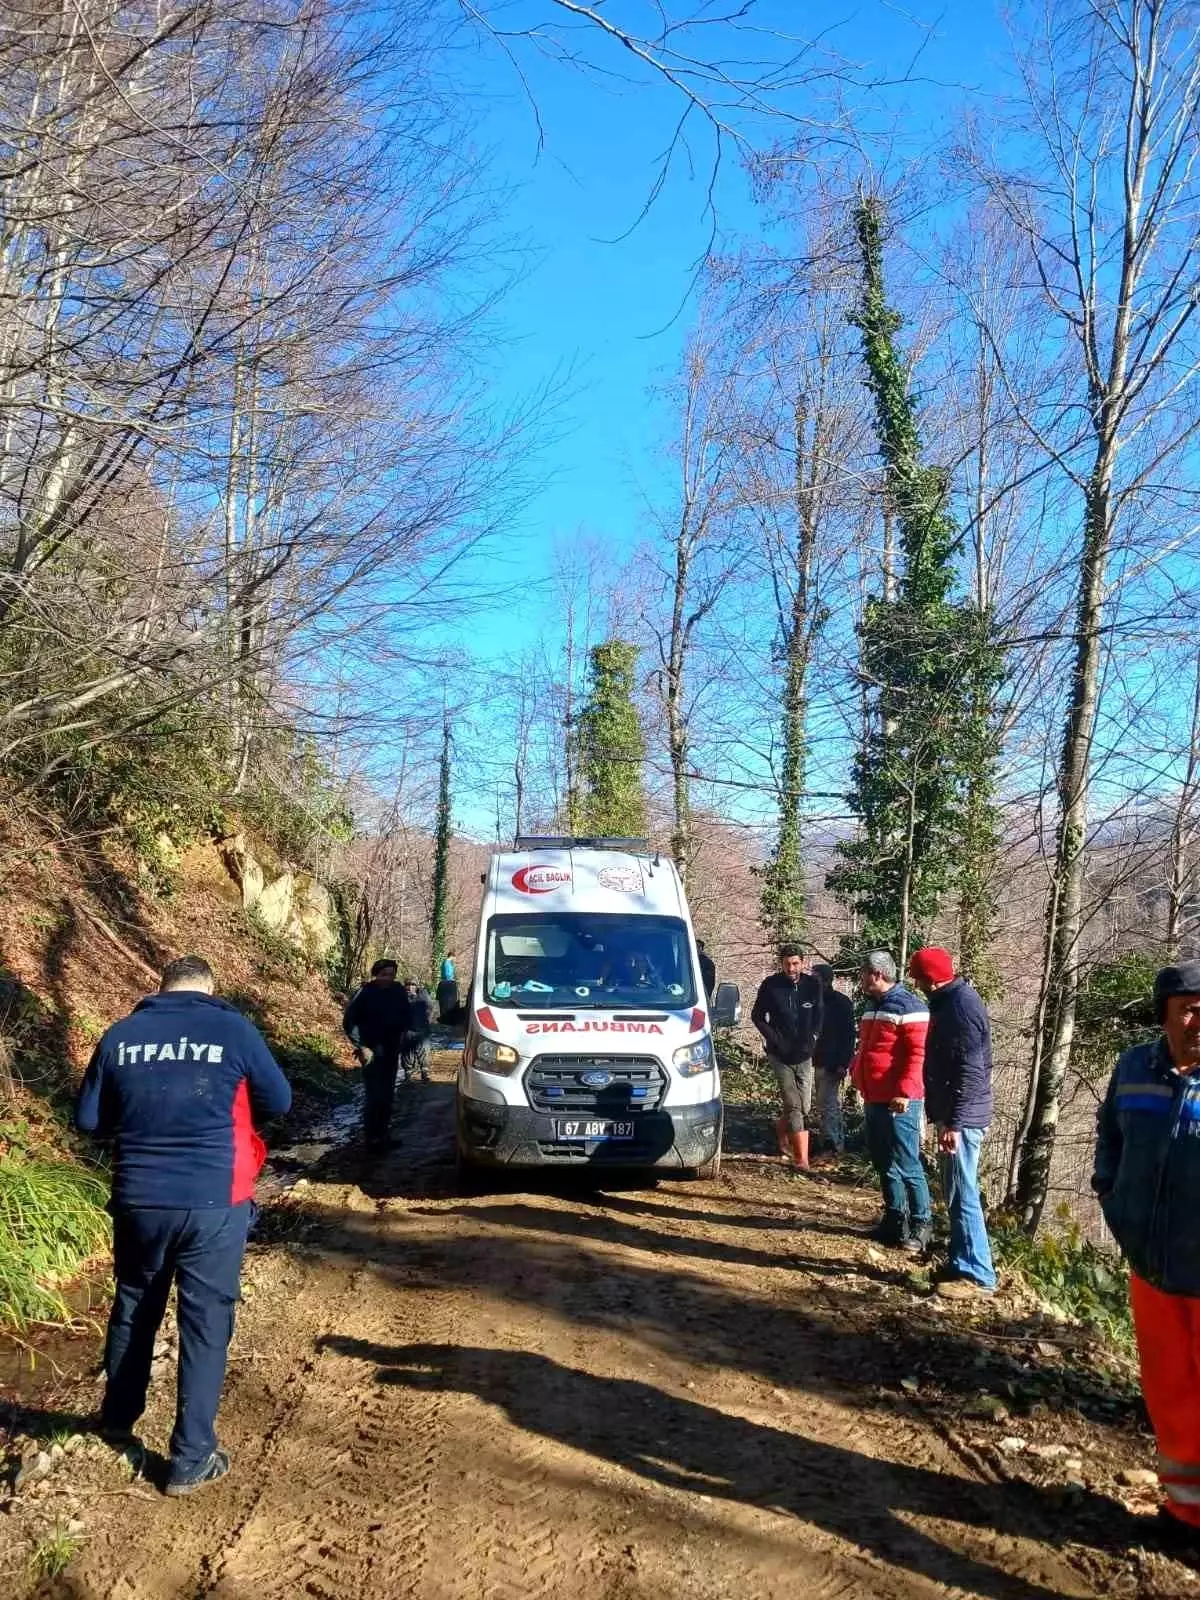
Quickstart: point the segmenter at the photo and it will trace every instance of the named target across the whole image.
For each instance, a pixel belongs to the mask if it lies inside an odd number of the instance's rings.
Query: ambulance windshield
[[[544,913],[533,915],[495,915],[488,924],[485,993],[490,1004],[528,1009],[594,1009],[617,1010],[680,1009],[695,1005],[696,996],[686,924],[681,920],[663,916],[593,913]]]

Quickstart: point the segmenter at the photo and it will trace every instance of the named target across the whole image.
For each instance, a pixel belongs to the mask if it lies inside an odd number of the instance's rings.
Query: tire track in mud
[[[321,1322],[297,1331],[303,1355],[296,1360],[295,1343],[265,1359],[256,1348],[250,1359],[252,1372],[263,1359],[274,1369],[260,1380],[232,1380],[222,1411],[231,1421],[228,1429],[217,1430],[232,1441],[233,1471],[225,1484],[184,1501],[150,1501],[153,1510],[139,1525],[136,1539],[120,1538],[117,1551],[87,1548],[76,1568],[83,1583],[80,1593],[96,1600],[171,1600],[209,1592],[209,1576],[216,1570],[224,1554],[256,1513],[274,1460],[307,1398],[318,1364],[313,1347]],[[315,1305],[326,1316],[335,1311],[353,1287],[353,1273],[342,1271],[340,1292],[329,1283],[327,1272],[315,1273],[311,1264],[291,1282],[293,1306]],[[247,1344],[257,1345],[263,1330],[242,1326],[234,1342],[231,1367]],[[245,1410],[259,1413],[256,1432],[247,1437]],[[163,1395],[153,1395],[152,1411],[164,1412]],[[245,1325],[262,1314],[256,1305],[253,1315],[238,1320]]]
[[[443,1545],[454,1552],[453,1571],[444,1573],[436,1600],[543,1600],[562,1595],[567,1582],[574,1593],[592,1593],[599,1563],[594,1541],[594,1517],[560,1472],[562,1451],[536,1435],[514,1427],[504,1412],[475,1398],[487,1385],[488,1350],[473,1347],[453,1370],[453,1380],[472,1396],[459,1409],[457,1459],[469,1459],[469,1468],[459,1476],[457,1496],[449,1482],[442,1484]],[[480,1339],[484,1330],[476,1328],[474,1342]]]
[[[553,1315],[522,1324],[521,1314],[507,1311],[505,1334],[525,1352],[537,1351],[539,1365],[525,1389],[504,1377],[504,1351],[470,1351],[456,1380],[488,1399],[503,1415],[489,1431],[490,1447],[504,1458],[495,1471],[475,1475],[494,1514],[461,1543],[468,1560],[446,1597],[480,1593],[503,1600],[515,1595],[646,1596],[715,1600],[741,1588],[752,1571],[755,1597],[789,1599],[802,1593],[823,1600],[915,1593],[905,1577],[894,1587],[885,1566],[798,1516],[789,1506],[789,1489],[770,1460],[727,1463],[737,1482],[724,1487],[720,1463],[710,1462],[716,1481],[689,1475],[678,1439],[631,1418],[634,1448],[624,1450],[620,1422],[605,1421],[605,1386],[611,1382],[618,1408],[629,1408],[622,1392],[630,1376],[652,1371],[669,1406],[672,1387],[681,1408],[700,1409],[695,1378],[707,1376],[724,1391],[731,1386],[731,1372],[704,1373],[689,1353],[676,1364],[653,1337],[645,1343],[634,1329],[670,1334],[682,1351],[702,1350],[713,1363],[727,1336],[727,1301],[707,1302],[715,1275],[734,1282],[737,1269],[662,1275],[652,1289],[640,1278],[641,1299],[620,1269],[633,1258],[641,1271],[656,1239],[649,1233],[635,1248],[626,1237],[577,1257],[562,1277],[526,1262],[523,1289]],[[562,1212],[562,1200],[542,1195],[528,1219],[528,1238],[559,1230],[545,1211]],[[502,1250],[476,1285],[482,1295],[492,1280],[502,1296],[507,1273]],[[604,1220],[606,1207],[573,1199],[571,1213]],[[486,1205],[476,1210],[473,1232],[489,1237]],[[494,1524],[515,1523],[521,1536],[499,1534]],[[745,1418],[750,1436],[763,1422],[760,1413]],[[501,1358],[501,1375],[487,1372],[491,1354]],[[746,1550],[756,1548],[761,1559],[747,1569]]]
[[[354,1339],[331,1330],[317,1359],[317,1376],[282,1442],[251,1518],[222,1553],[220,1568],[195,1599],[238,1600],[251,1592],[260,1600],[310,1595],[317,1600],[355,1600],[368,1596],[420,1596],[427,1567],[445,1395],[437,1390],[404,1389],[379,1383],[373,1358],[348,1358],[344,1346],[359,1341],[383,1344],[414,1333],[390,1320],[353,1318]],[[455,1318],[447,1296],[434,1306],[426,1296],[422,1306],[422,1328],[450,1340]],[[371,1293],[368,1274],[358,1284],[359,1295]]]
[[[375,1228],[358,1236],[348,1247],[363,1259],[315,1341],[314,1374],[302,1406],[292,1416],[251,1515],[233,1535],[194,1600],[277,1600],[308,1594],[315,1600],[406,1600],[424,1595],[447,1393],[434,1386],[402,1386],[381,1381],[379,1354],[423,1339],[452,1344],[459,1310],[451,1293],[404,1294],[376,1274],[380,1266],[404,1267],[404,1242],[390,1237],[387,1202],[375,1204]],[[420,1095],[402,1100],[398,1131],[400,1152],[387,1163],[422,1188],[429,1180],[421,1168],[438,1161],[445,1135],[433,1101]]]
[[[818,1347],[830,1337],[796,1316],[790,1359],[797,1372],[829,1371],[831,1393],[803,1383],[798,1392],[769,1391],[785,1405],[763,1404],[765,1380],[745,1366],[728,1327],[729,1290],[773,1315],[771,1307],[802,1306],[803,1296],[789,1245],[749,1282],[743,1268],[705,1258],[703,1268],[662,1274],[638,1302],[639,1322],[659,1339],[667,1329],[680,1346],[700,1354],[718,1396],[719,1415],[760,1431],[761,1446],[730,1455],[728,1488],[717,1487],[725,1469],[703,1448],[693,1455],[714,1472],[722,1528],[707,1551],[712,1588],[682,1587],[680,1594],[727,1594],[752,1572],[755,1594],[873,1597],[989,1593],[1040,1597],[1090,1593],[1065,1559],[1036,1538],[991,1530],[987,1523],[996,1503],[980,1504],[977,1527],[955,1515],[956,1504],[972,1505],[993,1480],[979,1480],[920,1412],[913,1412],[910,1425],[883,1422],[857,1402],[858,1376],[843,1389],[828,1351]],[[874,1327],[851,1308],[824,1277],[812,1281],[829,1313],[827,1327],[848,1326],[869,1340]],[[623,1350],[608,1352],[614,1375],[639,1371],[647,1352],[634,1339],[622,1339]],[[586,1297],[623,1305],[618,1273],[576,1286]],[[852,1478],[822,1479],[814,1462],[824,1454],[849,1474],[857,1461],[872,1486],[864,1493]],[[662,1240],[696,1238],[697,1223],[670,1221],[657,1225]],[[706,1248],[725,1231],[725,1224],[710,1215],[699,1228]],[[692,1189],[674,1214],[681,1219],[694,1195],[701,1210],[721,1197]],[[695,1500],[712,1501],[699,1480],[679,1522],[695,1521]],[[1007,1576],[1017,1572],[1039,1572],[1055,1583],[1053,1591]],[[664,1438],[664,1454],[686,1464],[688,1445]],[[945,1509],[929,1502],[929,1483],[940,1479],[945,1484]],[[764,1564],[745,1565],[745,1549],[760,1539]],[[740,1561],[727,1565],[730,1545],[745,1540]],[[773,1544],[792,1547],[790,1574],[779,1574],[788,1561]],[[690,1379],[677,1375],[691,1391],[705,1367],[697,1364]],[[812,1467],[806,1462],[806,1441],[815,1447]],[[591,1339],[587,1359],[595,1362],[597,1341]],[[612,1252],[618,1260],[629,1253],[624,1243]],[[735,1214],[726,1226],[741,1234]]]
[[[945,1600],[949,1594],[1025,1600],[1080,1593],[1051,1547],[988,1528],[996,1488],[965,1472],[924,1415],[883,1418],[863,1403],[863,1374],[837,1353],[840,1334],[869,1340],[872,1314],[796,1248],[812,1253],[821,1208],[812,1195],[778,1213],[772,1184],[670,1185],[612,1201],[533,1182],[518,1201],[506,1192],[464,1203],[451,1192],[446,1084],[401,1100],[398,1147],[384,1163],[357,1168],[351,1151],[314,1179],[297,1212],[314,1231],[287,1265],[288,1240],[276,1247],[275,1277],[297,1287],[291,1300],[258,1294],[247,1319],[272,1365],[234,1385],[229,1404],[235,1475],[194,1502],[168,1502],[146,1519],[146,1559],[121,1566],[121,1586],[77,1592],[138,1600],[586,1600],[801,1600]],[[959,1497],[979,1510],[977,1527],[954,1516]],[[762,1209],[798,1223],[763,1226]]]

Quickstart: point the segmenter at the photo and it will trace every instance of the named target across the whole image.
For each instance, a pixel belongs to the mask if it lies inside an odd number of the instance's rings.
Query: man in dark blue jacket
[[[823,1020],[814,1055],[818,1078],[822,1132],[828,1148],[824,1159],[840,1157],[844,1146],[844,1122],[842,1110],[843,1087],[855,1050],[856,1024],[852,999],[835,988],[835,972],[827,963],[813,964],[812,971],[823,986]]]
[[[179,1346],[177,1407],[166,1493],[179,1496],[227,1474],[230,1458],[217,1444],[215,1430],[257,1174],[267,1153],[253,1122],[285,1113],[291,1105],[291,1090],[257,1030],[235,1008],[213,996],[214,976],[205,960],[190,955],[167,966],[159,989],[103,1035],[93,1055],[76,1101],[77,1128],[113,1142],[114,1299],[105,1348],[106,1387],[100,1417],[103,1435],[118,1446],[135,1445],[134,1428],[145,1407],[155,1340],[173,1282],[177,1289]]]
[[[344,1010],[343,1027],[362,1067],[364,1084],[363,1123],[365,1143],[370,1150],[382,1150],[389,1144],[389,1126],[393,1107],[396,1081],[404,1046],[411,1027],[411,1010],[405,986],[397,982],[397,962],[384,957],[372,965],[370,982],[361,987]]]
[[[939,1164],[950,1224],[950,1246],[945,1275],[936,1287],[940,1296],[962,1300],[995,1290],[996,1279],[977,1178],[982,1140],[992,1118],[992,1056],[989,1014],[979,994],[956,972],[949,952],[939,947],[925,947],[912,955],[908,971],[927,997],[930,1015],[924,1062],[926,1114],[938,1130]]]
[[[1116,1063],[1099,1116],[1099,1136],[1092,1181],[1107,1223],[1131,1269],[1130,1291],[1143,1393],[1157,1441],[1159,1475],[1168,1499],[1159,1516],[1168,1542],[1194,1562],[1200,1557],[1200,1270],[1200,961],[1188,961],[1160,970],[1154,984],[1155,1013],[1163,1031],[1159,1039],[1126,1050]]]

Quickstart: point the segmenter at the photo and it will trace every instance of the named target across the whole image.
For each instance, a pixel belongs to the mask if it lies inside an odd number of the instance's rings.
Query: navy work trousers
[[[155,1341],[173,1282],[176,1286],[179,1345],[176,1421],[170,1444],[172,1480],[187,1480],[203,1466],[217,1446],[215,1427],[239,1293],[240,1275],[253,1205],[248,1201],[232,1206],[201,1209],[137,1208],[114,1213],[114,1255],[115,1297],[109,1321],[105,1353],[107,1384],[100,1414],[104,1428],[131,1429],[145,1410]]]
[[[387,1142],[395,1095],[397,1074],[400,1066],[400,1044],[372,1049],[363,1068],[363,1130],[367,1145],[381,1145]]]

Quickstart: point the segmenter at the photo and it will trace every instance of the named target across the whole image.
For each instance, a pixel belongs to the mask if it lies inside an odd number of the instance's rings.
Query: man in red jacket
[[[897,981],[897,967],[889,952],[874,951],[869,954],[859,975],[859,986],[869,1004],[860,1021],[857,1051],[851,1066],[851,1080],[864,1098],[868,1151],[881,1183],[885,1213],[871,1236],[883,1243],[920,1254],[931,1239],[931,1197],[920,1156],[924,1087],[924,1059],[929,1013],[921,999]]]

